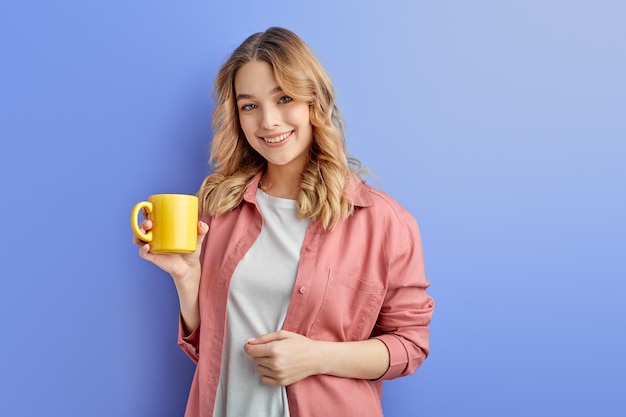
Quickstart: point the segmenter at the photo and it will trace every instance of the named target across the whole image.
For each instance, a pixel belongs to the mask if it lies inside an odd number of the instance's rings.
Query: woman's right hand
[[[144,241],[133,235],[133,243],[139,246],[139,256],[144,259],[151,262],[172,276],[175,281],[191,279],[199,279],[200,265],[199,258],[203,241],[207,233],[209,228],[205,222],[198,221],[198,234],[197,247],[195,252],[186,254],[157,254],[150,252],[150,243]],[[145,233],[151,230],[153,225],[151,220],[144,220],[140,225],[141,231]]]

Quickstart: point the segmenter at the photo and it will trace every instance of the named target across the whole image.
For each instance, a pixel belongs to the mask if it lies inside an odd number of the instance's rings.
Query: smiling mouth
[[[277,143],[283,141],[293,134],[294,130],[291,131],[277,136],[269,137],[261,137],[261,139],[268,143]]]

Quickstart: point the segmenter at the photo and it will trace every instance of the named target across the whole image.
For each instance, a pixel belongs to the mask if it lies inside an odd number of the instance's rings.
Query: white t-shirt
[[[282,329],[296,277],[301,248],[309,221],[297,218],[295,200],[272,197],[259,189],[257,193],[257,202],[264,221],[260,235],[234,271],[229,292],[227,308],[227,323],[221,373],[214,410],[214,417],[289,417],[289,412],[285,387],[266,386],[260,382],[261,376],[256,370],[255,362],[245,352],[243,347],[247,339]]]

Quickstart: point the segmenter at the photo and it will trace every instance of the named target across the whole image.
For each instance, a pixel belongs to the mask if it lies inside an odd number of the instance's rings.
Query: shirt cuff
[[[381,340],[386,346],[389,352],[389,366],[387,370],[378,380],[387,380],[397,378],[406,374],[407,367],[409,363],[409,359],[407,351],[403,343],[395,335],[387,334],[383,334],[374,338]]]
[[[198,362],[199,354],[200,330],[200,325],[193,331],[188,335],[185,334],[182,317],[183,316],[179,315],[178,342],[178,346],[196,363]]]

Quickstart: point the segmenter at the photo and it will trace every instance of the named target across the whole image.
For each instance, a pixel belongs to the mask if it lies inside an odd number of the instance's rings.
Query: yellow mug
[[[156,194],[149,196],[148,200],[137,203],[132,210],[131,217],[131,227],[135,235],[140,239],[150,243],[152,253],[190,253],[195,252],[197,244],[198,208],[198,199],[195,195],[177,194]],[[145,234],[140,230],[138,219],[139,213],[143,208],[147,213],[147,219],[152,221],[152,229]]]

